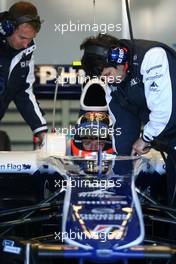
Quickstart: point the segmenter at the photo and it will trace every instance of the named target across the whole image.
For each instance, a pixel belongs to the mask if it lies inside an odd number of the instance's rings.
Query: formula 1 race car
[[[166,182],[165,157],[155,150],[151,150],[151,154],[144,156],[118,156],[112,152],[112,140],[106,132],[111,126],[111,121],[106,111],[106,105],[99,105],[98,109],[93,105],[85,105],[87,94],[89,97],[89,84],[85,88],[81,98],[81,107],[83,111],[75,127],[75,133],[71,138],[69,147],[65,136],[52,133],[46,135],[45,142],[41,149],[29,152],[0,152],[0,159],[0,251],[0,263],[24,263],[28,264],[41,263],[58,263],[58,259],[62,258],[62,263],[73,257],[73,263],[144,263],[176,263],[175,257],[176,247],[174,241],[170,241],[169,233],[176,222],[176,210],[166,206],[165,188]]]

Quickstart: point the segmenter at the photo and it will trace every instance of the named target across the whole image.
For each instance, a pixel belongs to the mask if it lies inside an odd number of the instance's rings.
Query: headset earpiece
[[[15,30],[15,26],[13,22],[9,20],[5,20],[1,22],[0,23],[0,34],[4,37],[8,37],[13,34],[14,30]]]
[[[14,32],[15,28],[15,22],[9,19],[8,16],[8,12],[4,12],[0,14],[1,15],[0,28],[0,35],[3,37],[8,37]]]
[[[119,64],[125,64],[127,62],[128,56],[128,50],[126,48],[122,48],[116,47],[117,48],[112,48],[109,50],[108,59],[108,63],[114,63],[118,65]]]
[[[20,17],[17,17],[15,20],[11,19],[9,14],[6,10],[6,12],[1,13],[0,20],[0,36],[4,37],[8,37],[12,35],[15,30],[15,28],[19,25],[24,23],[33,22],[33,21],[38,23],[39,25],[39,30],[42,23],[39,16],[38,15],[36,16],[25,15]]]

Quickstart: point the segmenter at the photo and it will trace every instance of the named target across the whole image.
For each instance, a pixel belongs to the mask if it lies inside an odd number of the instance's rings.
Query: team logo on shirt
[[[134,78],[130,80],[130,85],[131,87],[136,85],[140,83],[142,81],[137,77]]]
[[[147,70],[146,71],[147,75],[150,71],[163,67],[162,66],[161,64],[157,65],[156,65],[152,67]]]
[[[156,75],[147,77],[146,80],[147,81],[149,81],[161,78],[162,76],[163,78],[163,74],[157,74],[156,72]]]
[[[156,82],[153,82],[150,86],[150,91],[157,92],[159,91],[158,86]]]
[[[29,66],[30,61],[28,60],[24,61],[21,61],[20,64],[21,68],[24,68]]]

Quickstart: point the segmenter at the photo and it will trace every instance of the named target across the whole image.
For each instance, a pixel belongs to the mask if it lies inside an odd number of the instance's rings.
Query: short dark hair
[[[103,68],[108,66],[106,58],[102,56],[94,54],[88,54],[84,53],[82,58],[81,60],[82,66],[86,73],[88,75],[92,77],[93,76],[100,76],[103,69]],[[119,43],[119,39],[117,39],[117,38],[107,34],[101,34],[101,33],[96,36],[92,36],[84,40],[80,46],[80,49],[86,49],[86,47],[91,46],[99,46],[104,47],[108,49],[118,47],[120,47]]]
[[[87,47],[85,46],[92,45],[96,45],[106,47],[108,48],[119,47],[119,39],[113,36],[106,34],[102,34],[100,33],[96,36],[92,36],[84,40],[80,46],[80,49],[84,49]]]
[[[38,14],[37,8],[31,3],[30,2],[20,1],[21,2],[16,2],[15,4],[11,6],[8,12],[8,14],[9,18],[15,21],[18,20],[19,17],[28,16],[32,18],[34,18],[34,20],[26,22],[27,24],[31,25],[32,28],[37,32],[39,32],[41,26],[41,22],[39,17]],[[23,23],[19,23],[17,26],[20,24],[22,24]]]

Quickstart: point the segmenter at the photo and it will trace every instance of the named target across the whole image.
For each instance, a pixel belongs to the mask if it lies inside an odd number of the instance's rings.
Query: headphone
[[[39,25],[39,30],[40,28],[42,23],[39,16],[38,15],[36,16],[26,15],[18,17],[14,19],[11,19],[9,14],[10,13],[6,11],[0,14],[1,15],[0,28],[0,35],[3,37],[8,37],[12,35],[18,25],[25,23],[32,22],[37,22]]]
[[[127,48],[122,47],[108,48],[100,46],[94,45],[90,45],[85,47],[85,54],[94,55],[96,55],[101,56],[105,58],[108,64],[114,64],[119,65],[126,64],[128,59],[128,52]]]

